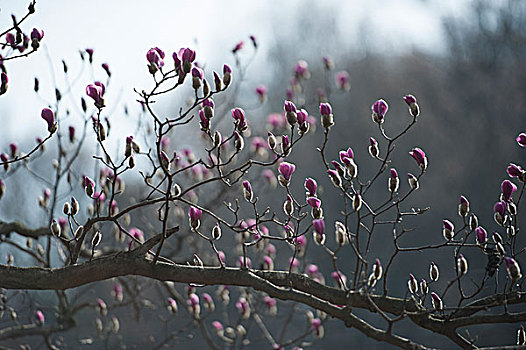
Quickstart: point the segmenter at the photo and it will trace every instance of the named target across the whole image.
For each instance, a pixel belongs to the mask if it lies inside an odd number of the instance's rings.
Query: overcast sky
[[[78,50],[88,48],[95,49],[95,68],[93,78],[102,80],[105,76],[99,64],[108,62],[113,73],[111,94],[121,96],[121,100],[134,101],[133,87],[146,88],[150,83],[144,54],[150,47],[158,46],[170,54],[181,47],[197,48],[198,61],[207,63],[212,69],[219,70],[223,62],[232,63],[231,49],[239,40],[247,40],[249,35],[255,35],[260,43],[261,50],[255,63],[256,67],[265,63],[268,47],[282,36],[290,38],[301,20],[300,16],[310,16],[315,21],[320,11],[333,15],[342,39],[350,46],[362,39],[364,27],[367,32],[367,43],[373,50],[398,51],[414,48],[429,52],[440,52],[443,47],[440,13],[459,14],[460,10],[453,0],[429,1],[377,0],[373,2],[365,0],[341,1],[334,0],[310,1],[293,0],[283,1],[138,1],[122,0],[116,1],[100,0],[82,1],[60,0],[42,0],[37,3],[37,12],[22,27],[28,32],[34,27],[45,29],[44,48],[30,57],[9,64],[10,83],[8,95],[2,97],[1,111],[17,118],[4,119],[3,134],[16,137],[28,131],[33,133],[42,128],[39,112],[46,102],[32,94],[33,78],[39,75],[44,95],[52,96],[51,86],[53,78],[49,62],[54,64],[54,74],[59,84],[63,82],[60,62],[63,58],[68,62],[73,76],[79,60]],[[25,11],[27,0],[1,2],[0,24],[10,23],[9,15],[14,12],[20,17]],[[78,99],[89,80],[87,74],[77,83]],[[306,43],[314,46],[319,43]]]

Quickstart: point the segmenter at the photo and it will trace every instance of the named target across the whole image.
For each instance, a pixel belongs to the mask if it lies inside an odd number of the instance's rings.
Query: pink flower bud
[[[411,152],[408,153],[415,159],[415,160],[422,170],[426,170],[428,163],[427,158],[425,152],[419,148],[413,148]]]
[[[517,189],[516,185],[512,183],[512,182],[508,180],[504,180],[501,185],[502,194],[503,200],[507,202],[510,201],[511,197],[513,194]]]
[[[244,110],[240,108],[234,108],[236,109],[232,109],[231,113],[237,127],[237,130],[241,132],[245,130],[248,126],[247,124]]]
[[[315,219],[317,220],[313,220],[312,225],[313,223],[314,230],[320,235],[324,235],[325,233],[325,225],[323,219]]]
[[[232,53],[236,53],[243,48],[244,44],[244,43],[245,42],[241,41],[239,42],[238,42],[232,50]]]
[[[294,172],[296,167],[294,166],[296,165],[286,162],[282,162],[279,166],[278,170],[280,174],[287,182],[287,184],[290,180],[291,176]]]
[[[43,108],[41,112],[41,116],[46,122],[48,127],[48,131],[51,133],[55,131],[56,129],[55,120],[55,116],[52,110],[48,108]]]
[[[41,41],[44,36],[44,32],[45,31],[41,30],[40,31],[35,28],[33,28],[32,33],[31,31],[30,37],[32,40]]]
[[[443,303],[441,299],[435,292],[431,292],[432,302],[433,306],[435,310],[440,311],[443,309]]]
[[[68,128],[69,138],[70,142],[74,142],[75,138],[75,128],[73,126],[69,126]]]
[[[274,268],[274,263],[272,258],[268,256],[265,255],[263,258],[263,269],[266,270],[273,270]]]
[[[504,259],[509,275],[514,281],[522,277],[521,270],[520,272],[520,267],[516,260],[510,257],[504,257]]]
[[[485,244],[487,240],[487,231],[482,227],[480,226],[475,229],[477,243],[481,245]]]
[[[36,325],[37,324],[39,326],[43,326],[45,322],[45,317],[41,310],[37,310],[35,314]]]
[[[459,213],[460,216],[465,217],[469,211],[469,202],[466,197],[462,196],[460,196]]]
[[[516,138],[517,143],[522,147],[526,147],[526,133],[520,133]]]
[[[236,304],[236,308],[238,309],[241,314],[241,317],[245,319],[249,318],[250,316],[250,306],[248,302],[245,297],[240,297]]]
[[[327,170],[327,173],[331,179],[331,180],[336,187],[340,187],[342,185],[342,181],[338,171],[332,169],[328,169],[330,170]]]
[[[328,56],[325,56],[322,58],[325,69],[330,70],[334,68],[334,62],[332,58]]]
[[[443,235],[447,242],[454,238],[455,233],[454,230],[454,225],[448,220],[443,220]]]
[[[498,202],[494,205],[494,216],[495,220],[499,225],[503,225],[506,215],[506,209],[507,207],[506,202],[502,201]]]
[[[303,78],[308,79],[310,76],[310,74],[308,70],[308,65],[306,61],[302,60],[301,60],[297,62],[297,63],[294,67],[294,73],[297,78]]]
[[[109,66],[109,64],[107,63],[102,63],[101,66],[108,76],[109,77],[111,77],[111,72]]]
[[[221,322],[217,321],[213,321],[212,324],[213,327],[217,333],[222,333],[223,331],[223,324],[222,326]]]
[[[267,92],[268,91],[267,87],[263,85],[260,85],[255,88],[256,95],[257,94],[259,97],[261,102],[264,102],[266,98]]]
[[[322,116],[327,115],[327,116],[332,114],[332,108],[330,104],[328,103],[321,103],[320,106],[320,113]]]
[[[390,177],[388,181],[388,187],[390,192],[393,193],[397,191],[399,186],[399,178],[396,169],[392,168],[390,170]]]
[[[316,181],[312,178],[307,178],[305,181],[305,182],[304,186],[307,192],[308,196],[316,196],[317,185]]]
[[[94,84],[89,84],[86,88],[86,94],[93,99],[96,107],[101,109],[104,105],[104,101],[103,96],[105,92],[105,85],[99,82],[95,82]]]
[[[416,118],[419,114],[419,107],[417,103],[416,98],[412,95],[407,95],[403,97],[404,100],[409,107],[409,110],[412,116]]]
[[[162,50],[157,47],[153,48],[152,48],[147,52],[146,57],[147,61],[150,63],[150,67],[154,67],[149,71],[153,74],[157,69],[161,68],[164,64],[163,59],[165,58],[165,54]]]
[[[253,198],[253,193],[251,185],[249,181],[246,180],[242,182],[242,183],[244,190],[244,195],[245,199],[249,202],[251,202]]]
[[[202,215],[202,211],[199,209],[193,206],[191,206],[189,210],[189,212],[190,226],[194,229],[195,229],[199,228],[200,222]]]
[[[308,204],[310,207],[315,208],[319,209],[321,205],[321,200],[315,197],[310,197],[306,200]]]
[[[519,179],[523,178],[524,174],[524,171],[520,166],[513,163],[509,163],[511,164],[507,167],[507,172],[510,177],[515,178],[519,178]]]
[[[350,90],[349,78],[349,74],[345,71],[340,71],[335,74],[335,80],[337,85],[340,89],[341,90],[346,91]]]
[[[385,116],[388,110],[388,104],[382,99],[375,101],[371,108],[372,110],[372,117],[373,121],[379,124],[383,124]]]
[[[10,156],[13,158],[15,158],[18,152],[18,147],[15,143],[11,143],[9,144],[10,152]]]

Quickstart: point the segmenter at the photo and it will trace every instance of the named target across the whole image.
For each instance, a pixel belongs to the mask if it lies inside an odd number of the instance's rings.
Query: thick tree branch
[[[51,234],[50,228],[46,227],[43,227],[35,229],[28,228],[26,225],[20,222],[6,222],[0,221],[0,235],[3,235],[9,238],[12,233],[17,233],[23,236],[31,238],[36,239],[43,236],[47,236]]]

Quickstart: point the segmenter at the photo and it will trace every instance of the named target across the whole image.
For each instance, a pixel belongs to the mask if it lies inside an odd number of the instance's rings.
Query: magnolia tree
[[[428,330],[443,338],[446,347],[481,348],[490,345],[477,340],[481,325],[517,324],[517,333],[495,340],[507,348],[525,346],[525,297],[520,265],[524,263],[518,220],[526,173],[519,165],[510,164],[494,209],[494,223],[483,228],[465,196],[429,237],[429,245],[413,245],[410,237],[420,234],[414,217],[420,218],[429,208],[413,208],[409,202],[426,173],[428,158],[421,148],[395,150],[407,154],[407,163],[395,164],[392,157],[398,140],[409,135],[413,126],[422,119],[416,97],[407,95],[395,103],[408,104],[407,125],[399,131],[388,129],[388,103],[381,98],[372,104],[372,118],[363,119],[378,126],[368,145],[342,144],[339,154],[329,152],[331,131],[339,125],[338,113],[330,105],[330,85],[319,91],[317,105],[304,91],[311,73],[305,60],[296,64],[282,112],[269,115],[266,130],[252,122],[250,109],[235,100],[247,67],[237,52],[257,49],[256,38],[250,37],[250,49],[241,42],[234,47],[235,66],[224,65],[218,74],[196,63],[196,52],[189,48],[178,49],[170,56],[156,46],[146,53],[145,68],[151,76],[151,86],[134,90],[141,108],[135,134],[110,136],[112,113],[106,106],[106,87],[112,75],[108,63],[98,66],[93,49],[81,50],[81,64],[91,66],[96,79],[84,80],[85,90],[76,116],[64,107],[63,95],[73,95],[73,89],[56,87],[54,100],[42,107],[41,116],[48,134],[23,153],[15,141],[0,156],[4,171],[0,185],[3,205],[16,206],[12,201],[23,196],[38,203],[48,222],[39,228],[29,213],[19,221],[0,220],[0,241],[8,253],[6,265],[0,265],[1,309],[0,342],[7,344],[44,344],[50,348],[73,347],[85,344],[113,347],[133,343],[131,321],[121,316],[128,308],[151,336],[144,340],[148,347],[174,346],[193,333],[212,349],[252,347],[287,349],[321,347],[336,322],[371,339],[406,349],[425,349],[433,346],[416,340],[421,330]],[[2,99],[8,97],[9,62],[37,51],[44,36],[42,29],[22,30],[23,21],[36,10],[31,2],[27,15],[1,32]],[[190,99],[168,117],[156,110],[155,102],[171,98],[177,90]],[[17,188],[17,177],[24,172],[42,187],[42,196],[19,188],[9,204],[4,202],[12,189]],[[418,264],[428,266],[428,275],[400,263],[401,255],[420,252]],[[52,160],[52,175],[44,182],[33,166],[39,158]],[[350,87],[347,72],[335,73],[336,93],[346,94]],[[297,162],[294,151],[300,148],[317,162],[317,169]],[[176,137],[184,133],[195,137],[191,148],[177,149]],[[351,147],[368,147],[370,159],[357,160]],[[327,57],[322,60],[326,74],[332,74],[334,62]],[[316,137],[321,140],[318,148],[308,149],[306,139]],[[255,88],[261,104],[267,99],[266,87]],[[395,166],[413,168],[413,173],[401,176]],[[372,176],[362,177],[361,165],[373,168]],[[526,147],[526,132],[516,138],[519,147]],[[445,264],[432,262],[439,253],[447,257]],[[410,330],[397,327],[402,322],[413,324]],[[319,175],[299,177],[300,171]],[[141,319],[140,314],[149,312],[153,317]],[[35,79],[34,91],[39,93],[39,81]],[[388,253],[375,250],[380,244]],[[44,299],[41,290],[51,290]]]

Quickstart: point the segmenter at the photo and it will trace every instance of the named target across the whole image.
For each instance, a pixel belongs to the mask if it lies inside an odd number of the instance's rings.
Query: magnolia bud
[[[234,132],[235,139],[234,140],[234,145],[237,152],[240,152],[244,147],[244,140],[242,136],[236,131],[237,132]]]
[[[460,254],[457,260],[457,267],[459,276],[462,276],[466,274],[468,270],[468,265],[467,261],[463,255],[461,254]]]
[[[355,192],[355,194],[353,200],[353,209],[358,212],[361,208],[362,204],[362,199],[359,193]]]
[[[426,283],[425,279],[422,279],[420,283],[420,288],[423,294],[427,294],[429,290],[428,288],[427,281]]]
[[[418,178],[413,175],[414,174],[408,173],[408,181],[410,186],[412,190],[416,190],[420,187],[419,186]]]
[[[276,146],[277,142],[276,138],[269,130],[268,134],[268,138],[267,139],[268,145],[271,150],[274,150]]]
[[[504,259],[508,272],[509,276],[512,278],[513,282],[522,277],[521,270],[520,272],[520,267],[516,261],[516,260],[510,257],[504,257]]]
[[[371,273],[369,276],[367,283],[368,288],[373,288],[376,284],[378,280],[375,277],[374,273]]]
[[[369,150],[369,154],[374,158],[377,158],[379,154],[378,142],[373,138],[371,136],[370,141],[370,145],[368,149]]]
[[[373,266],[373,274],[375,279],[378,280],[382,277],[383,270],[379,259],[378,258],[375,260],[375,264]]]
[[[438,281],[439,277],[439,270],[437,266],[433,261],[430,266],[429,273],[430,279],[434,282]]]
[[[526,345],[526,333],[523,325],[521,325],[517,332],[517,345]]]
[[[315,231],[313,233],[313,237],[316,244],[319,245],[324,245],[326,239],[326,235],[325,234],[321,234]]]
[[[399,178],[397,173],[395,169],[393,168],[391,168],[390,172],[390,176],[388,182],[388,187],[390,192],[393,193],[397,191],[399,186]]]
[[[479,225],[478,224],[478,220],[477,216],[473,213],[471,213],[469,223],[471,231],[475,230]]]
[[[75,197],[71,197],[71,215],[76,215],[78,213],[79,209],[79,204]]]
[[[453,239],[455,234],[454,229],[454,225],[448,220],[443,220],[443,235],[447,242]]]
[[[469,201],[463,196],[460,197],[460,202],[458,211],[460,216],[465,217],[466,217],[469,211]]]
[[[408,281],[408,286],[409,290],[412,294],[416,294],[418,291],[418,283],[415,277],[411,274],[410,273],[410,278]]]
[[[492,233],[492,238],[495,243],[501,243],[502,245],[503,241],[503,240],[500,234],[496,232]]]
[[[76,240],[80,239],[80,237],[81,237],[83,233],[84,228],[82,225],[78,227],[75,231],[74,236]]]
[[[435,292],[431,292],[432,302],[433,306],[435,310],[440,311],[443,309],[443,303],[441,299]]]
[[[221,133],[220,132],[216,130],[213,137],[213,148],[214,148],[218,147],[221,143],[222,139]]]
[[[63,206],[63,213],[66,215],[70,215],[71,211],[71,207],[69,202],[65,202]]]
[[[99,245],[101,241],[102,237],[101,231],[99,230],[97,230],[93,236],[92,241],[91,240],[92,247],[95,247]]]
[[[221,238],[222,232],[221,228],[218,222],[213,228],[212,231],[212,238],[215,240],[217,240]]]
[[[341,177],[340,176],[336,170],[329,169],[327,172],[333,183],[336,187],[341,187],[342,183]]]
[[[52,234],[57,237],[60,237],[61,233],[61,229],[60,226],[56,220],[53,220],[50,227],[51,229]]]
[[[248,202],[252,202],[253,198],[253,193],[252,188],[250,182],[245,180],[242,184],[243,186],[244,193],[244,197]]]
[[[174,184],[173,189],[173,195],[177,197],[178,196],[181,194],[181,188],[178,184]]]
[[[204,96],[208,96],[210,92],[210,87],[206,79],[203,79],[203,94]]]
[[[129,157],[128,162],[128,166],[131,170],[132,169],[135,167],[135,159],[133,155]]]
[[[335,224],[335,228],[336,240],[339,245],[342,246],[346,243],[347,239],[347,232],[346,228],[342,222],[336,221]]]

